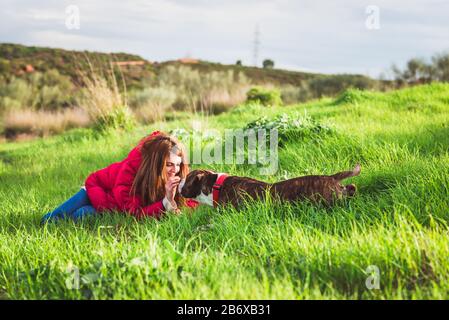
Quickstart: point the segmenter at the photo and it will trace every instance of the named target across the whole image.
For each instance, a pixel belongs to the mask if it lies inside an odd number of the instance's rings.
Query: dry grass
[[[115,128],[131,126],[132,120],[132,114],[128,107],[126,95],[126,87],[123,82],[124,94],[121,93],[111,64],[107,75],[95,71],[92,65],[88,62],[90,69],[88,72],[80,71],[80,75],[83,83],[82,94],[78,104],[89,116],[95,126],[104,128],[113,127]]]
[[[84,85],[83,95],[79,104],[93,120],[104,117],[118,107],[124,104],[122,96],[118,90],[117,86],[110,86],[107,80],[99,75],[92,72],[89,76],[85,75],[83,79]]]
[[[136,118],[139,122],[143,124],[147,124],[154,123],[154,122],[164,120],[164,116],[166,111],[168,111],[168,109],[165,105],[155,104],[148,104],[143,106],[142,106],[134,110],[134,114]]]
[[[201,103],[203,107],[208,113],[213,114],[218,114],[226,111],[233,107],[242,103],[246,100],[246,93],[250,87],[246,85],[240,85],[242,86],[235,87],[230,90],[217,88],[211,90],[203,96],[201,98]]]
[[[45,111],[23,110],[12,111],[6,114],[3,119],[3,124],[5,136],[10,139],[25,134],[39,136],[48,136],[48,135],[61,133],[69,129],[81,127],[86,127],[90,125],[90,120],[86,112],[78,108],[76,109],[68,109],[56,112]]]

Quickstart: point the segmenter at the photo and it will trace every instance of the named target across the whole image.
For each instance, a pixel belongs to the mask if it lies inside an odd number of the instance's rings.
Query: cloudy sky
[[[277,68],[329,73],[360,73],[375,77],[389,69],[393,62],[402,67],[409,58],[416,57],[428,58],[433,54],[449,51],[449,0],[350,0],[334,1],[312,0],[276,0],[272,1],[258,0],[125,0],[39,0],[0,0],[0,41],[19,44],[108,52],[126,52],[138,54],[151,61],[163,61],[188,56],[216,62],[231,64],[240,59],[246,65],[254,64],[254,48],[255,30],[259,29],[258,63],[267,58],[274,60]]]

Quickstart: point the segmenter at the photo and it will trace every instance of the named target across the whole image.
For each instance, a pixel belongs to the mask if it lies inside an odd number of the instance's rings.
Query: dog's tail
[[[339,181],[343,180],[347,178],[359,175],[361,170],[360,164],[357,164],[353,170],[351,171],[344,171],[336,174],[330,176]]]

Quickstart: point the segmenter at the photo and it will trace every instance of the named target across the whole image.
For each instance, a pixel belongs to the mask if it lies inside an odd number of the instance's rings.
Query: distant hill
[[[0,75],[8,76],[11,75],[22,75],[23,73],[37,71],[45,72],[51,69],[57,69],[61,74],[69,76],[74,83],[78,80],[78,76],[77,70],[86,66],[87,58],[95,65],[112,62],[129,61],[144,61],[143,65],[132,66],[123,68],[123,72],[129,85],[136,85],[143,78],[150,77],[153,73],[152,65],[147,61],[139,56],[125,53],[104,53],[84,51],[77,51],[40,47],[17,45],[19,44],[0,44]]]
[[[107,63],[112,62],[119,64],[129,87],[140,87],[142,79],[154,77],[163,68],[169,65],[188,65],[192,68],[201,72],[233,70],[237,72],[242,72],[255,83],[272,83],[278,85],[287,85],[299,86],[302,82],[314,79],[333,79],[337,80],[343,75],[327,75],[277,69],[267,69],[245,66],[223,64],[191,59],[179,61],[151,62],[137,55],[125,53],[104,53],[85,51],[78,51],[4,43],[0,45],[0,76],[21,75],[28,72],[40,71],[44,72],[55,68],[62,74],[69,76],[75,83],[78,79],[77,69],[86,65],[86,56],[93,62]],[[361,75],[344,75],[345,79],[355,83],[376,81]]]

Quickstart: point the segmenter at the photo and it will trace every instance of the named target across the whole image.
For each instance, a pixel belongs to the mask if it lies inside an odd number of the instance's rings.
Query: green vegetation
[[[278,137],[279,145],[282,146],[287,143],[297,141],[303,139],[319,139],[326,135],[334,133],[334,130],[330,127],[322,124],[306,114],[302,115],[294,114],[291,115],[284,113],[270,119],[265,116],[251,122],[246,125],[245,130],[251,129],[254,130],[264,130],[267,132],[275,129],[278,133]]]
[[[282,103],[281,94],[279,90],[275,88],[270,89],[261,87],[252,87],[247,93],[247,102],[254,102],[259,103],[265,106],[278,106],[282,105]]]
[[[107,299],[145,298],[150,299],[398,299],[449,299],[448,233],[449,211],[449,84],[430,84],[386,93],[348,90],[337,99],[326,98],[304,104],[269,108],[256,104],[243,105],[219,115],[202,118],[189,112],[176,121],[155,123],[148,127],[138,127],[134,131],[97,135],[92,129],[76,129],[55,137],[23,143],[5,143],[0,145],[0,197],[2,205],[0,220],[0,296],[5,299]],[[347,180],[358,186],[358,196],[330,209],[306,203],[252,203],[238,211],[230,208],[215,209],[202,207],[192,212],[184,210],[182,216],[169,215],[159,221],[150,218],[139,222],[123,214],[106,214],[75,224],[69,221],[43,227],[39,225],[40,217],[77,191],[89,173],[124,158],[141,137],[156,129],[167,131],[178,128],[192,129],[192,120],[202,120],[203,129],[242,128],[264,115],[272,122],[284,113],[291,120],[305,114],[321,125],[331,127],[335,133],[288,141],[279,149],[279,171],[273,176],[260,176],[258,168],[252,165],[223,165],[217,164],[194,166],[232,174],[248,176],[271,182],[308,174],[330,174],[350,168],[359,161],[362,166],[362,175]],[[367,289],[368,266],[377,266],[380,273],[380,289]],[[80,276],[79,290],[70,289],[76,269]]]
[[[392,66],[392,70],[398,85],[411,84],[418,84],[429,83],[433,81],[442,81],[449,82],[449,53],[442,53],[433,55],[429,62],[422,58],[414,58],[409,60],[403,70],[401,70],[395,65]]]
[[[270,59],[265,59],[263,62],[263,68],[266,69],[270,69],[274,68],[274,61]]]
[[[129,130],[133,128],[135,124],[134,118],[128,107],[126,96],[126,88],[124,88],[125,96],[120,92],[118,83],[111,68],[109,75],[98,74],[93,71],[91,65],[91,71],[87,73],[82,74],[82,80],[85,86],[83,87],[79,105],[84,109],[91,119],[94,129],[102,131],[113,129],[122,129]]]
[[[388,82],[375,80],[359,75],[324,75],[274,69],[274,62],[268,59],[264,63],[264,68],[242,66],[241,62],[234,65],[225,65],[192,59],[188,61],[149,62],[139,56],[122,53],[75,52],[67,50],[25,46],[13,44],[0,44],[0,134],[10,139],[14,139],[21,135],[38,136],[60,132],[78,124],[82,127],[99,125],[94,119],[86,124],[85,117],[79,115],[78,109],[87,109],[82,102],[89,85],[86,81],[86,73],[93,75],[109,74],[119,82],[118,93],[127,99],[129,110],[111,113],[103,122],[111,126],[125,126],[116,123],[118,119],[126,120],[125,127],[132,122],[128,119],[135,118],[140,124],[147,124],[166,119],[174,113],[181,111],[217,114],[227,111],[245,101],[248,90],[252,87],[271,88],[276,87],[280,92],[280,98],[274,97],[278,104],[281,98],[287,105],[326,96],[335,96],[348,88],[387,90],[392,85]],[[48,118],[48,122],[31,121],[33,112],[36,119]],[[264,103],[263,95],[255,99]],[[48,123],[59,123],[55,126],[49,126]],[[75,118],[69,119],[72,114]]]
[[[121,53],[117,53],[111,54],[105,53],[82,51],[84,52],[66,50],[53,48],[38,47],[4,43],[0,45],[0,55],[1,61],[7,61],[7,70],[3,71],[2,67],[0,67],[0,76],[9,77],[12,75],[19,76],[25,73],[24,69],[27,65],[31,65],[35,71],[45,73],[53,69],[58,70],[60,74],[69,77],[73,83],[80,83],[79,71],[88,67],[88,60],[98,66],[108,66],[111,61],[138,61],[145,60],[136,55]],[[144,64],[143,66],[139,66],[124,68],[124,72],[127,84],[131,87],[138,86],[141,78],[147,78],[153,76],[153,67],[149,64]]]

